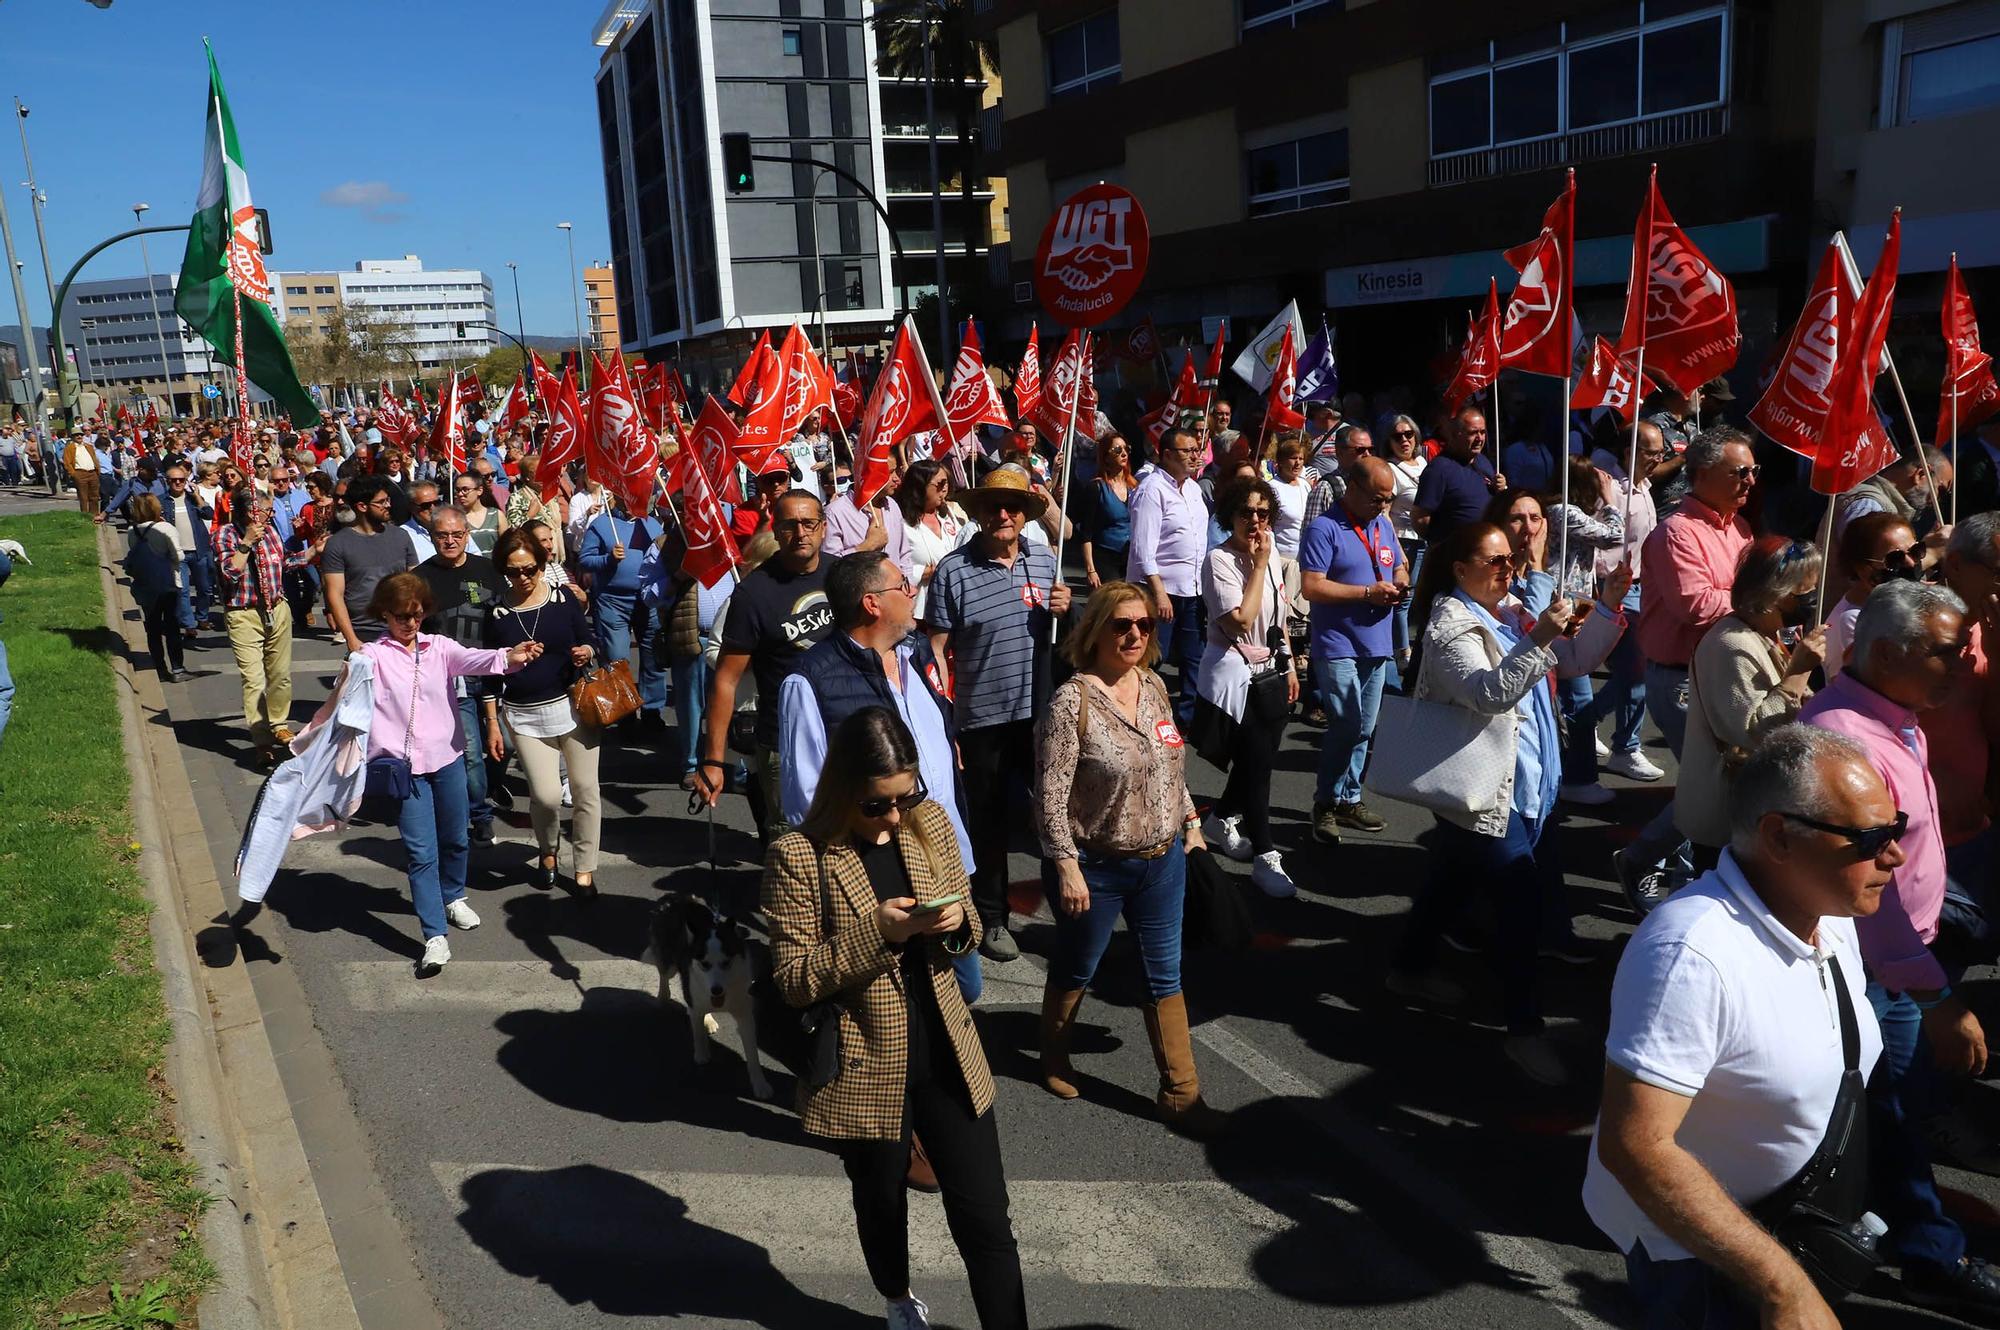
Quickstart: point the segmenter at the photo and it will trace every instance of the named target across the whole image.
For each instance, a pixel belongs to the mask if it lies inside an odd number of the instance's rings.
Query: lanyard
[[[1378,580],[1383,580],[1381,556],[1387,547],[1378,547],[1375,542],[1375,519],[1364,525],[1348,524],[1349,528],[1363,545],[1367,552],[1370,565]]]

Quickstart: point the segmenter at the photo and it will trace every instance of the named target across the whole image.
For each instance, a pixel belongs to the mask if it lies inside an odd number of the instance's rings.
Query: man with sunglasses
[[[1348,471],[1361,459],[1376,456],[1372,433],[1362,425],[1348,424],[1336,428],[1327,456],[1317,459],[1316,466],[1321,469],[1320,478],[1308,495],[1301,524],[1308,529],[1320,516],[1332,513],[1337,519],[1339,514],[1334,511],[1346,492]]]
[[[1895,867],[1879,910],[1856,925],[1869,982],[1867,996],[1881,1027],[1884,1055],[1869,1088],[1874,1125],[1870,1156],[1872,1205],[1889,1225],[1884,1254],[1901,1264],[1906,1297],[1961,1313],[2000,1314],[2000,1272],[1967,1257],[1965,1233],[1944,1211],[1933,1177],[1927,1127],[1943,1098],[1937,1072],[1976,1076],[1986,1068],[1986,1040],[1979,1021],[1953,989],[1962,976],[1933,953],[1948,882],[1938,790],[1929,768],[1929,743],[1918,716],[1945,703],[1965,666],[1969,630],[1964,602],[1947,587],[1892,580],[1873,590],[1857,618],[1849,665],[1801,709],[1801,721],[1851,738],[1866,751],[1906,824],[1899,839],[1905,860]]]
[[[1949,508],[1949,492],[1954,482],[1953,469],[1943,450],[1924,444],[1920,449],[1899,453],[1895,461],[1871,478],[1861,482],[1837,500],[1834,537],[1837,541],[1849,523],[1870,512],[1889,512],[1916,527],[1933,511],[1932,480],[1945,501],[1942,507]],[[1950,526],[1932,528],[1925,539],[1927,569],[1939,563],[1950,534]]]
[[[433,481],[416,481],[408,487],[410,517],[400,525],[411,538],[419,565],[437,556],[439,551],[430,534],[430,525],[435,514],[442,504],[440,487]]]
[[[434,608],[423,624],[423,631],[448,637],[460,645],[476,649],[486,646],[488,626],[506,588],[491,558],[471,552],[469,524],[462,509],[448,505],[434,507],[429,513],[434,554],[415,568],[430,587]],[[480,713],[483,699],[498,692],[489,679],[460,676],[454,680],[462,733],[470,740],[465,753],[470,836],[473,844],[492,844],[494,809],[489,797],[490,770],[478,738],[483,732]]]

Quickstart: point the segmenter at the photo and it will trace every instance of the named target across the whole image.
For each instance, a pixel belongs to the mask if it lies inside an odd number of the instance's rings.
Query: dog
[[[12,539],[0,540],[0,553],[4,553],[10,560],[29,566],[34,566],[32,561],[19,541]]]
[[[774,1097],[761,1065],[751,988],[754,964],[747,933],[733,916],[717,916],[704,902],[677,891],[663,898],[653,912],[646,958],[656,966],[659,977],[658,996],[663,1008],[668,1006],[671,977],[678,975],[682,1002],[688,1012],[693,1063],[704,1066],[709,1062],[711,1038],[719,1031],[716,1012],[727,1012],[736,1024],[753,1096],[764,1101]]]

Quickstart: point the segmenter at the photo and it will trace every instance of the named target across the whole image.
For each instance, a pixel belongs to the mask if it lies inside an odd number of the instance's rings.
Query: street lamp
[[[168,416],[174,416],[174,401],[167,346],[145,239],[141,234],[140,239],[148,295],[159,344],[162,364],[163,388],[169,408]],[[144,227],[143,215],[151,206],[143,201],[131,206],[135,216],[135,225]]]
[[[27,176],[27,181],[45,278],[52,309],[54,302],[54,292],[43,217],[47,196],[37,186],[26,130],[26,121],[30,110],[16,97],[15,104]]]
[[[531,402],[534,397],[534,376],[526,359],[525,336],[525,327],[518,280],[518,264],[509,260],[506,265],[509,269],[512,279],[517,308],[517,328],[519,329],[523,355],[522,375],[527,397]]]
[[[568,221],[557,222],[557,227],[565,232],[568,244],[569,259],[578,361],[577,375],[580,382],[583,376],[584,364],[584,345],[581,327],[580,300],[578,293],[580,279],[576,267],[572,223]]]

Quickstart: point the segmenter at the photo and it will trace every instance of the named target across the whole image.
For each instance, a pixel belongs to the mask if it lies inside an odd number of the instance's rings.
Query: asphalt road
[[[1185,979],[1206,1095],[1236,1118],[1229,1137],[1206,1147],[1169,1134],[1149,1117],[1154,1073],[1140,1016],[1137,956],[1120,936],[1083,1011],[1075,1052],[1084,1097],[1061,1104],[1032,1082],[1041,972],[1053,938],[1026,853],[1013,857],[1024,959],[988,968],[977,1018],[999,1086],[998,1118],[1036,1326],[1207,1327],[1227,1324],[1584,1327],[1632,1323],[1620,1262],[1593,1229],[1576,1199],[1594,1110],[1607,985],[1630,918],[1609,876],[1609,853],[1652,813],[1665,790],[1622,785],[1616,803],[1570,817],[1560,830],[1578,931],[1604,945],[1594,964],[1546,968],[1546,1005],[1575,1082],[1561,1091],[1530,1085],[1501,1057],[1497,982],[1479,957],[1446,953],[1472,1000],[1455,1016],[1416,1010],[1385,994],[1381,973],[1426,860],[1427,814],[1390,805],[1386,832],[1320,848],[1307,827],[1319,732],[1294,725],[1273,786],[1278,839],[1302,894],[1285,902],[1250,894],[1261,936],[1249,955],[1189,954]],[[674,784],[672,734],[606,754],[603,896],[591,904],[529,888],[525,790],[499,845],[475,851],[471,898],[485,926],[452,935],[454,961],[434,980],[411,977],[419,943],[392,830],[376,825],[298,843],[241,948],[251,970],[289,966],[302,984],[424,1283],[449,1326],[583,1326],[612,1314],[634,1325],[879,1326],[882,1307],[864,1273],[838,1160],[804,1136],[790,1110],[790,1078],[771,1066],[780,1104],[753,1100],[729,1029],[707,1068],[692,1066],[683,1014],[660,1010],[642,953],[647,915],[663,889],[704,882],[707,830]],[[188,660],[204,677],[168,691],[211,848],[228,864],[257,785],[226,642],[210,634]],[[912,1197],[914,1281],[940,1326],[975,1323],[936,1200]],[[743,801],[729,798],[716,819],[727,890],[754,893],[756,851]],[[326,695],[339,651],[323,632],[300,637],[295,668],[300,719]],[[1947,1172],[1953,1208],[1990,1224],[2000,1191],[1989,1178]],[[1847,1325],[1910,1327],[1951,1323],[1883,1301],[1850,1306]],[[1221,776],[1196,764],[1197,802],[1220,792]],[[352,1274],[369,1256],[342,1248]],[[329,1166],[323,1196],[346,1182]]]

